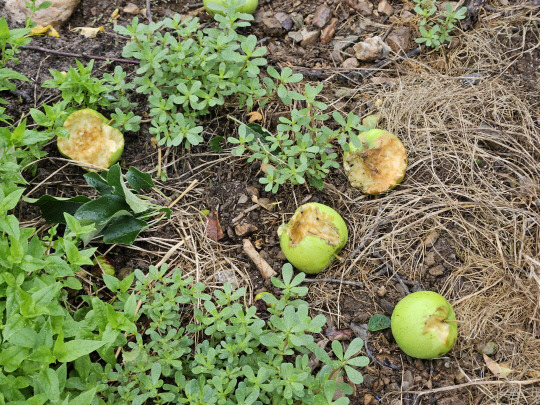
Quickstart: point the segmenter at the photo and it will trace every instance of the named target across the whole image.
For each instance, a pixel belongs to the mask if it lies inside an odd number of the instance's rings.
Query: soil
[[[167,198],[174,199],[193,181],[197,179],[196,195],[185,195],[185,204],[194,219],[199,211],[217,209],[225,236],[218,244],[211,242],[218,255],[225,255],[247,274],[254,293],[273,289],[243,252],[241,239],[248,238],[276,271],[286,262],[280,249],[277,228],[300,204],[308,201],[324,203],[341,212],[351,211],[350,202],[384,204],[385,196],[364,198],[358,191],[351,189],[342,171],[338,170],[326,179],[324,191],[303,187],[283,187],[276,195],[264,192],[258,181],[261,165],[214,152],[204,144],[189,151],[178,150],[163,151],[162,167],[166,167],[169,181],[157,184]],[[355,271],[347,273],[347,280],[364,284],[364,287],[326,283],[310,282],[310,298],[314,312],[326,314],[329,324],[339,328],[366,324],[372,314],[381,313],[390,316],[393,307],[406,293],[423,289],[440,291],[455,268],[463,265],[462,253],[449,235],[460,232],[459,227],[433,231],[422,241],[421,235],[400,254],[416,264],[405,269],[396,265],[400,259],[389,258],[383,249],[372,249],[359,262],[349,255],[365,237],[355,234],[358,228],[357,218],[347,217],[356,245],[348,246],[343,253],[343,262],[333,265],[328,277],[339,279],[344,268],[354,265]],[[450,405],[495,403],[482,389],[474,388],[428,393],[420,397],[406,392],[453,386],[467,381],[461,370],[467,370],[474,377],[483,377],[487,370],[482,364],[481,355],[468,349],[437,360],[415,360],[403,354],[396,345],[389,330],[369,334],[367,344],[374,358],[364,372],[364,383],[357,386],[351,404],[433,404]],[[413,70],[404,62],[391,64],[397,73],[391,75],[382,68],[372,73],[371,79],[349,74],[333,56],[333,44],[322,45],[319,41],[303,48],[290,38],[285,29],[268,28],[262,20],[279,12],[300,14],[304,19],[304,25],[309,26],[322,0],[283,1],[261,0],[254,25],[245,31],[255,34],[268,49],[269,65],[290,66],[301,72],[308,70],[309,80],[326,82],[323,97],[330,101],[340,97],[338,108],[364,115],[373,110],[377,86],[389,86],[400,77],[400,71]],[[32,45],[60,51],[119,58],[126,41],[112,30],[114,24],[128,24],[132,16],[121,12],[115,21],[110,17],[115,9],[121,10],[129,2],[114,0],[82,0],[69,21],[59,30],[60,38],[34,37]],[[39,87],[50,77],[49,69],[66,70],[75,63],[72,58],[41,52],[25,51],[20,55],[21,63],[13,68],[30,78],[11,98],[7,113],[16,117],[60,97],[57,92]],[[403,18],[405,8],[411,9],[412,2],[390,1],[395,11],[391,16],[381,13],[365,17],[348,5],[362,2],[330,0],[324,2],[338,20],[334,39],[357,34],[361,39],[373,35],[386,36],[395,25],[411,27],[411,37],[405,52],[415,49],[416,21]],[[61,160],[55,144],[46,146],[48,156],[38,162],[36,176],[29,179],[29,189],[38,186],[31,196],[36,198],[44,194],[68,196],[89,192],[82,177],[84,171]],[[530,52],[516,52],[516,61],[504,74],[519,78],[524,85],[538,88],[540,60],[538,25],[535,30],[500,33],[501,44],[509,49],[530,49]],[[99,252],[108,254],[116,268],[123,272],[138,268],[145,269],[159,260],[167,249],[148,240],[135,242],[135,248],[100,245]],[[122,167],[134,166],[141,170],[155,174],[159,155],[144,124],[138,134],[127,134]],[[151,11],[154,21],[177,13],[196,15],[208,23],[213,23],[196,0],[161,1],[151,0]],[[211,134],[225,136],[234,128],[220,113],[203,124]],[[143,240],[154,236],[173,239],[182,232],[172,223],[142,234]],[[455,299],[473,294],[480,289],[467,278],[452,286]],[[105,27],[105,32],[94,39],[87,39],[69,30],[80,26]],[[35,208],[23,203],[19,213],[24,220],[33,221],[39,216]],[[279,203],[275,209],[254,208],[253,197]],[[416,59],[437,69],[434,52],[423,52]],[[95,74],[113,71],[115,64],[95,61]],[[442,163],[435,171],[436,176],[447,178],[454,168]],[[392,232],[393,223],[381,223],[372,237]],[[497,12],[482,9],[481,19],[488,24],[498,17]],[[248,235],[237,236],[234,228],[240,224],[251,225]],[[363,63],[357,73],[364,73],[377,62]],[[354,92],[360,83],[372,94]],[[134,65],[121,64],[126,71],[134,72]],[[268,115],[267,120],[269,128],[277,121]],[[411,228],[408,237],[415,240],[415,227]],[[146,112],[143,104],[136,112],[144,116]],[[422,258],[417,256],[420,244],[423,248]],[[470,29],[476,30],[481,24],[477,21]],[[142,10],[144,1],[134,1]],[[409,178],[414,178],[414,169],[410,169]],[[511,12],[519,13],[517,5]],[[536,123],[540,119],[536,110]]]

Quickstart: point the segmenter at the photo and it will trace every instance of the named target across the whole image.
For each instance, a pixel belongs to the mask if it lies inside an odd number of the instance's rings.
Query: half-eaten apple
[[[344,154],[344,170],[352,186],[361,189],[364,193],[373,195],[385,192],[394,188],[403,180],[407,166],[407,156],[405,148],[402,142],[394,135],[389,132],[379,129],[372,129],[357,135],[360,142],[360,148],[355,147],[352,142],[349,145],[350,151]]]
[[[442,356],[451,350],[457,339],[457,324],[453,308],[445,298],[436,292],[428,291],[419,291],[408,295],[395,306],[391,319],[391,327],[392,333],[399,347],[409,356],[422,359],[430,359]]]
[[[124,138],[121,132],[108,124],[108,120],[102,115],[96,111],[91,109],[83,109],[73,113],[65,120],[64,127],[69,133],[69,138],[58,138],[57,143],[58,148],[61,154],[73,160],[91,165],[90,169],[94,170],[107,169],[115,163],[120,157],[124,148]]]
[[[348,234],[346,225],[342,217],[333,209],[325,205],[317,203],[307,203],[298,208],[288,224],[281,225],[279,232],[281,248],[289,262],[299,270],[309,274],[316,274],[328,267],[347,242]]]

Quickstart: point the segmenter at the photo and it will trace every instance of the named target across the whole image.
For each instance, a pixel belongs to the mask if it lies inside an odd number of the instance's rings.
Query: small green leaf
[[[126,174],[126,178],[131,187],[138,192],[142,189],[150,189],[154,187],[154,183],[150,174],[146,173],[140,171],[134,167],[130,167]]]
[[[376,314],[372,316],[371,316],[368,323],[368,330],[373,332],[389,328],[391,324],[391,320],[387,316],[380,314]]]

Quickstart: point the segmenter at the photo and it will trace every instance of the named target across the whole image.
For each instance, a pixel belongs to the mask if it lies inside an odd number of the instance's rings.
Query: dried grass
[[[367,198],[349,189],[344,193],[330,192],[342,200],[350,222],[352,252],[379,218],[393,218],[375,234],[359,256],[333,268],[325,277],[363,280],[369,290],[381,284],[377,268],[380,263],[370,258],[375,250],[405,279],[431,284],[440,280],[437,289],[454,303],[460,327],[460,340],[450,356],[472,381],[484,366],[475,353],[477,343],[493,340],[501,345],[495,360],[508,362],[515,371],[513,381],[540,377],[540,147],[539,84],[532,78],[513,76],[511,67],[527,52],[524,41],[510,50],[500,32],[509,32],[520,22],[518,35],[536,30],[532,38],[538,38],[538,14],[525,10],[521,13],[490,22],[490,26],[463,34],[461,47],[444,55],[435,52],[419,61],[411,60],[401,65],[399,84],[375,91],[368,84],[357,89],[375,100],[383,100],[379,110],[384,118],[383,127],[399,136],[408,150],[409,166],[406,179],[399,188],[378,198]],[[485,394],[485,403],[537,404],[540,397],[538,385],[504,384],[478,386]],[[443,258],[446,270],[445,277],[435,279],[426,272],[425,259],[432,248],[423,243],[437,234],[446,242]],[[334,284],[312,291],[313,300],[336,293]],[[477,85],[465,85],[460,77],[471,72],[479,73],[482,77]],[[341,316],[339,300],[335,298],[337,321]],[[486,380],[495,378],[486,371]]]

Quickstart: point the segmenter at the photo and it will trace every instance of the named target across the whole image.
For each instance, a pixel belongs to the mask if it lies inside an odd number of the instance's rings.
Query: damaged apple
[[[121,132],[108,124],[108,120],[102,115],[94,110],[90,109],[84,109],[75,112],[68,117],[64,123],[64,127],[69,133],[69,138],[58,138],[57,145],[61,154],[73,160],[89,164],[99,169],[106,169],[113,165],[120,157],[124,148],[124,138]]]
[[[287,259],[297,269],[309,274],[316,274],[328,267],[347,242],[348,234],[347,228],[343,219],[336,211],[329,207],[318,203],[307,203],[298,208],[288,224],[281,225],[279,232],[281,248]]]
[[[395,307],[391,319],[391,327],[392,333],[399,347],[409,356],[422,359],[430,359],[442,356],[451,350],[457,340],[457,324],[453,308],[445,298],[436,292],[428,291],[418,291],[403,298]]]
[[[344,154],[344,170],[352,186],[361,189],[364,193],[373,195],[385,192],[394,188],[403,180],[407,166],[407,156],[405,148],[402,142],[394,135],[389,132],[379,129],[373,129],[358,134],[358,139],[361,143],[359,149],[350,143],[350,151]]]

